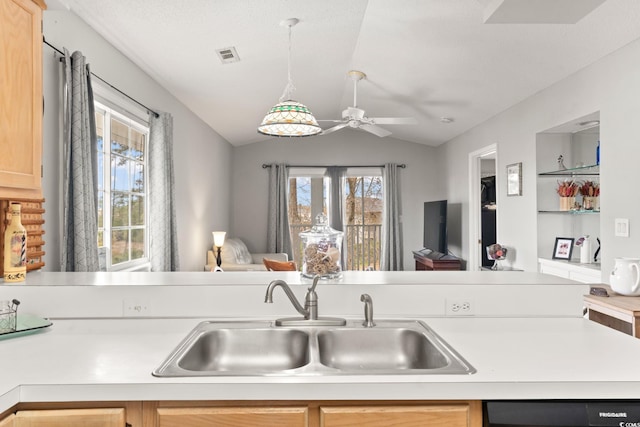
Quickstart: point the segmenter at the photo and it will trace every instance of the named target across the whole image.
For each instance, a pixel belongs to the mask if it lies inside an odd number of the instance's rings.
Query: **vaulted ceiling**
[[[294,17],[301,20],[292,30],[292,78],[297,89],[293,98],[307,105],[318,119],[339,119],[342,110],[353,104],[353,84],[346,73],[354,68],[368,74],[358,87],[358,105],[370,116],[390,116],[416,117],[417,125],[385,125],[394,138],[435,146],[444,143],[524,99],[640,37],[640,0],[201,0],[51,0],[50,5],[72,10],[233,145],[247,144],[266,139],[255,130],[269,108],[276,104],[287,82],[287,29],[279,25],[282,20]],[[234,47],[241,61],[222,64],[215,49]],[[591,11],[579,12],[576,23],[544,23],[560,19],[589,2]],[[537,2],[537,11],[527,10],[526,3]],[[451,123],[441,123],[442,116],[453,119]],[[517,23],[524,17],[536,23]],[[321,123],[325,129],[333,124]]]

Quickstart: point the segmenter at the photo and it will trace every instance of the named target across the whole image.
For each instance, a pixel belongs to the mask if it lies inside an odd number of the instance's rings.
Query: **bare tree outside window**
[[[366,176],[362,177],[347,177],[345,185],[345,212],[346,216],[345,223],[345,244],[347,251],[347,270],[379,270],[380,262],[381,227],[383,203],[383,193],[382,178],[378,176]]]

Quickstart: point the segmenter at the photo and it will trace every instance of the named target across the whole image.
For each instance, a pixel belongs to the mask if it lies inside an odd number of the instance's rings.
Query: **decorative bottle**
[[[27,232],[21,221],[21,205],[18,203],[11,203],[9,211],[10,216],[10,220],[5,231],[4,248],[4,282],[16,282],[25,281],[26,275]]]

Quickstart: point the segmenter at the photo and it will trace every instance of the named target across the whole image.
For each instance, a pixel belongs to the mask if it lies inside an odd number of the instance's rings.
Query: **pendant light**
[[[292,94],[295,90],[291,76],[291,28],[300,21],[296,18],[290,18],[280,23],[280,25],[288,27],[289,34],[288,65],[288,82],[281,97],[279,99],[279,103],[272,107],[266,115],[258,128],[258,133],[270,136],[283,137],[300,137],[316,135],[322,131],[313,115],[305,105],[296,101],[292,100]]]

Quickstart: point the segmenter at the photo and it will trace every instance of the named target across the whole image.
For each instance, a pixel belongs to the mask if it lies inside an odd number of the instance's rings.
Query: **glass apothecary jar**
[[[332,229],[328,224],[327,216],[323,214],[317,214],[315,224],[309,231],[301,232],[299,235],[302,240],[304,250],[303,255],[302,277],[312,278],[318,275],[324,279],[332,279],[340,277],[342,273],[341,262],[341,250],[343,238],[343,232]]]

